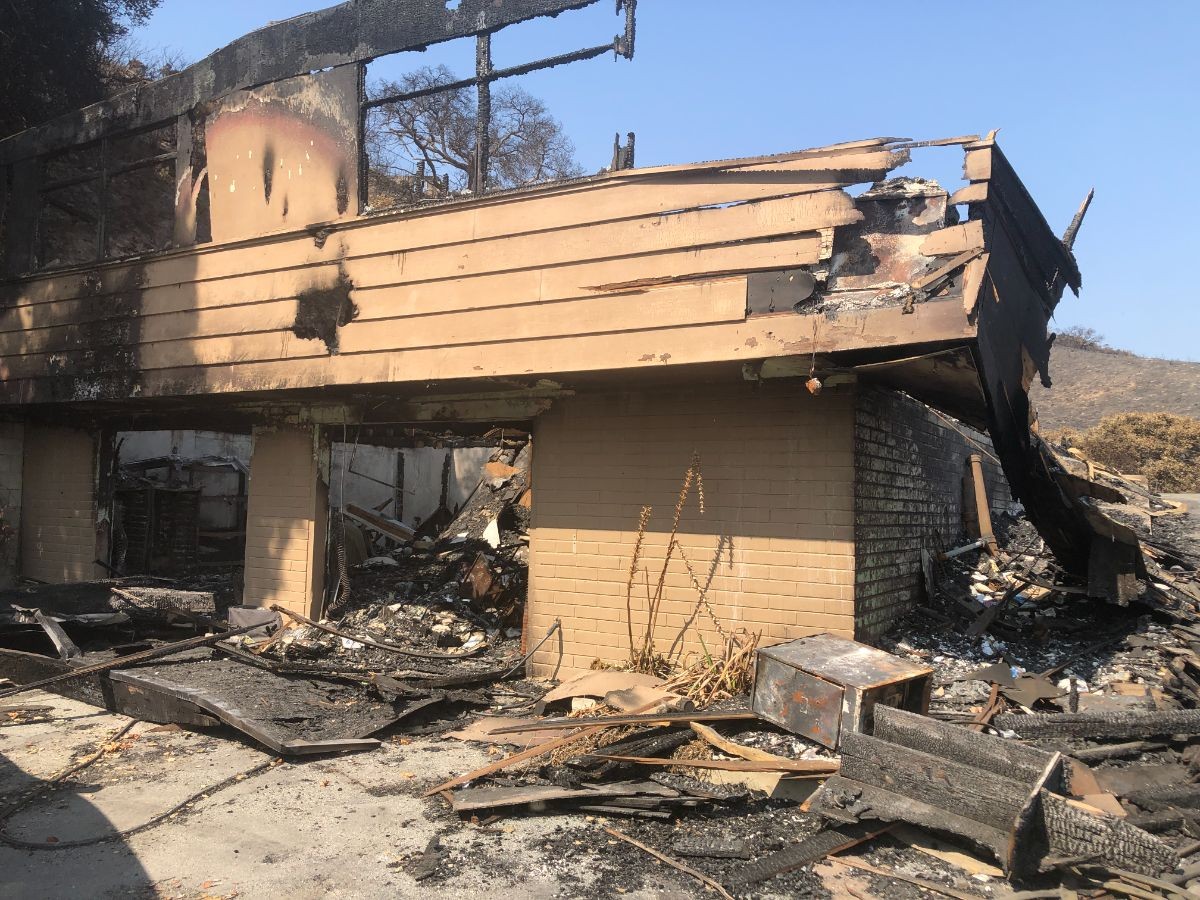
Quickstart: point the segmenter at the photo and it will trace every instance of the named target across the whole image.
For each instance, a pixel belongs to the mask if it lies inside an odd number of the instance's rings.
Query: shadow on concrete
[[[112,822],[91,803],[87,795],[100,789],[87,778],[87,769],[54,785],[47,779],[34,776],[12,761],[6,753],[0,752],[0,877],[0,898],[31,899],[71,896],[157,896],[151,878]],[[15,739],[0,730],[0,748]],[[83,750],[84,757],[99,748],[98,743]],[[88,841],[88,846],[71,847],[75,841]],[[35,844],[37,849],[12,844]],[[106,733],[106,740],[116,729]]]

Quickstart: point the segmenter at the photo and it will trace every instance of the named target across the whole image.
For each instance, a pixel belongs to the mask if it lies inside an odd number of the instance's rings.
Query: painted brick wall
[[[867,641],[882,634],[909,609],[921,589],[921,550],[949,549],[962,537],[962,480],[970,453],[981,453],[993,511],[1011,500],[1010,489],[994,456],[989,437],[941,415],[903,394],[870,387],[860,387],[855,411],[854,452],[857,472],[855,498],[856,575],[856,636]]]
[[[275,603],[310,616],[317,612],[324,585],[324,573],[327,490],[319,481],[319,470],[312,429],[265,430],[255,431],[248,494],[247,535],[243,604],[269,606]]]
[[[25,427],[20,540],[21,567],[23,575],[51,583],[79,582],[103,577],[103,572],[95,563],[97,548],[95,493],[96,480],[95,439],[90,433],[68,429],[30,425]]]
[[[18,574],[20,541],[19,534],[21,517],[24,428],[21,423],[0,423],[0,589],[12,587]]]
[[[557,617],[563,620],[562,644],[552,640],[534,659],[534,669],[542,674],[587,670],[596,658],[614,663],[629,657],[626,586],[641,506],[654,507],[646,539],[645,566],[658,580],[677,494],[693,449],[702,455],[706,510],[701,517],[692,498],[680,527],[681,542],[701,582],[707,582],[714,611],[726,627],[751,629],[770,642],[825,631],[853,633],[853,392],[831,389],[816,398],[792,386],[766,383],[584,396],[563,400],[536,421],[528,637],[537,641]],[[664,651],[691,620],[683,646],[689,652],[717,645],[718,635],[703,610],[692,620],[698,598],[685,565],[677,558],[669,568],[657,638]],[[641,578],[634,592],[635,636],[645,623],[646,589]]]

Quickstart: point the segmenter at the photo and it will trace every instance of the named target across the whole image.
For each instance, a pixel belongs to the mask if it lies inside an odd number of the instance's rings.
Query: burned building
[[[360,0],[261,29],[180,73],[0,142],[3,277],[0,292],[0,479],[6,572],[58,583],[99,578],[112,560],[112,435],[123,430],[190,428],[254,434],[246,513],[245,604],[280,605],[319,618],[336,580],[328,572],[331,443],[380,426],[444,424],[525,429],[534,436],[527,624],[532,635],[561,619],[561,638],[533,657],[537,672],[578,670],[627,655],[628,608],[641,617],[647,585],[630,583],[634,544],[651,561],[676,530],[685,553],[666,572],[661,636],[697,648],[715,636],[714,618],[778,641],[823,631],[869,639],[883,633],[919,596],[922,554],[950,548],[963,530],[965,476],[996,505],[1022,500],[1062,560],[1087,568],[1089,539],[1039,460],[1026,391],[1035,377],[1049,383],[1049,319],[1064,289],[1081,284],[1070,248],[1052,231],[991,135],[922,142],[882,137],[763,157],[637,169],[624,148],[612,169],[591,177],[430,199],[373,210],[361,127],[371,106],[405,99],[366,97],[364,63],[459,36],[479,36],[479,93],[509,72],[492,68],[489,35],[513,23],[591,5],[594,0],[410,0],[399,18],[383,3]],[[955,191],[896,172],[930,144],[962,149],[966,184]],[[704,504],[671,521],[680,478],[695,454],[701,459]],[[633,51],[633,1],[623,2],[625,32],[614,42],[538,65]],[[486,188],[486,140],[478,164]]]

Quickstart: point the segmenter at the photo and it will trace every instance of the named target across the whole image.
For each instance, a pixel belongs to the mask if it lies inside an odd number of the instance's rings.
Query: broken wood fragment
[[[449,780],[426,791],[422,796],[427,797],[459,786],[502,770],[512,765],[542,756],[581,740],[601,733],[611,726],[600,725],[586,728],[538,746],[532,747]]]
[[[68,660],[80,656],[81,652],[59,623],[40,610],[34,612],[34,618],[37,624],[42,627],[55,647],[61,659]]]
[[[860,860],[851,861],[840,859],[829,859],[830,863],[835,865],[867,872],[888,879],[893,879],[905,882],[930,891],[961,900],[979,900],[977,895],[958,890],[944,885],[911,876],[892,870],[886,870],[875,867]]]
[[[1159,742],[1135,741],[1134,742],[1106,745],[1078,750],[1065,750],[1061,751],[1084,763],[1089,763],[1142,754],[1163,749],[1168,745]]]
[[[537,723],[537,729],[565,729],[598,725],[610,726],[631,725],[666,725],[682,723],[702,722],[750,721],[759,719],[754,713],[743,711],[741,712],[641,714],[618,715],[601,717],[549,719]],[[522,727],[496,729],[495,734],[516,733],[526,729]]]
[[[563,788],[556,785],[532,785],[517,787],[491,787],[466,789],[452,795],[451,806],[457,812],[470,812],[554,801],[573,800],[583,800],[597,802],[608,799],[642,797],[677,798],[682,796],[679,791],[649,781],[616,783],[601,785],[586,785],[579,788]]]
[[[655,850],[628,835],[610,827],[605,827],[605,832],[613,837],[637,847],[662,862],[694,878],[715,891],[726,900],[734,900],[722,885],[694,869]]]
[[[792,846],[768,855],[739,869],[732,884],[738,887],[753,885],[816,862],[830,855],[850,848],[887,832],[893,827],[889,824],[885,826],[856,824],[822,830]]]
[[[725,738],[713,729],[698,722],[694,721],[690,723],[691,730],[717,749],[723,752],[746,760],[764,762],[791,762],[786,758],[755,748],[745,746]]]
[[[613,755],[601,753],[592,754],[595,758],[640,765],[665,767],[672,766],[710,769],[739,772],[787,772],[822,777],[836,773],[839,765],[836,760],[788,760],[781,758],[777,761],[767,761],[708,759],[672,759]]]

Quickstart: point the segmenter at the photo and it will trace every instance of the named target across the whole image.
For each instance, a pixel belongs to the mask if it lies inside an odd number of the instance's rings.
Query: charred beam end
[[[121,94],[0,141],[0,165],[39,155],[50,150],[89,143],[109,133],[165,121],[232,92],[326,68],[361,62],[462,37],[479,35],[531,19],[589,7],[599,0],[463,0],[451,11],[443,0],[350,0],[339,5],[264,27],[243,37],[179,73]]]

